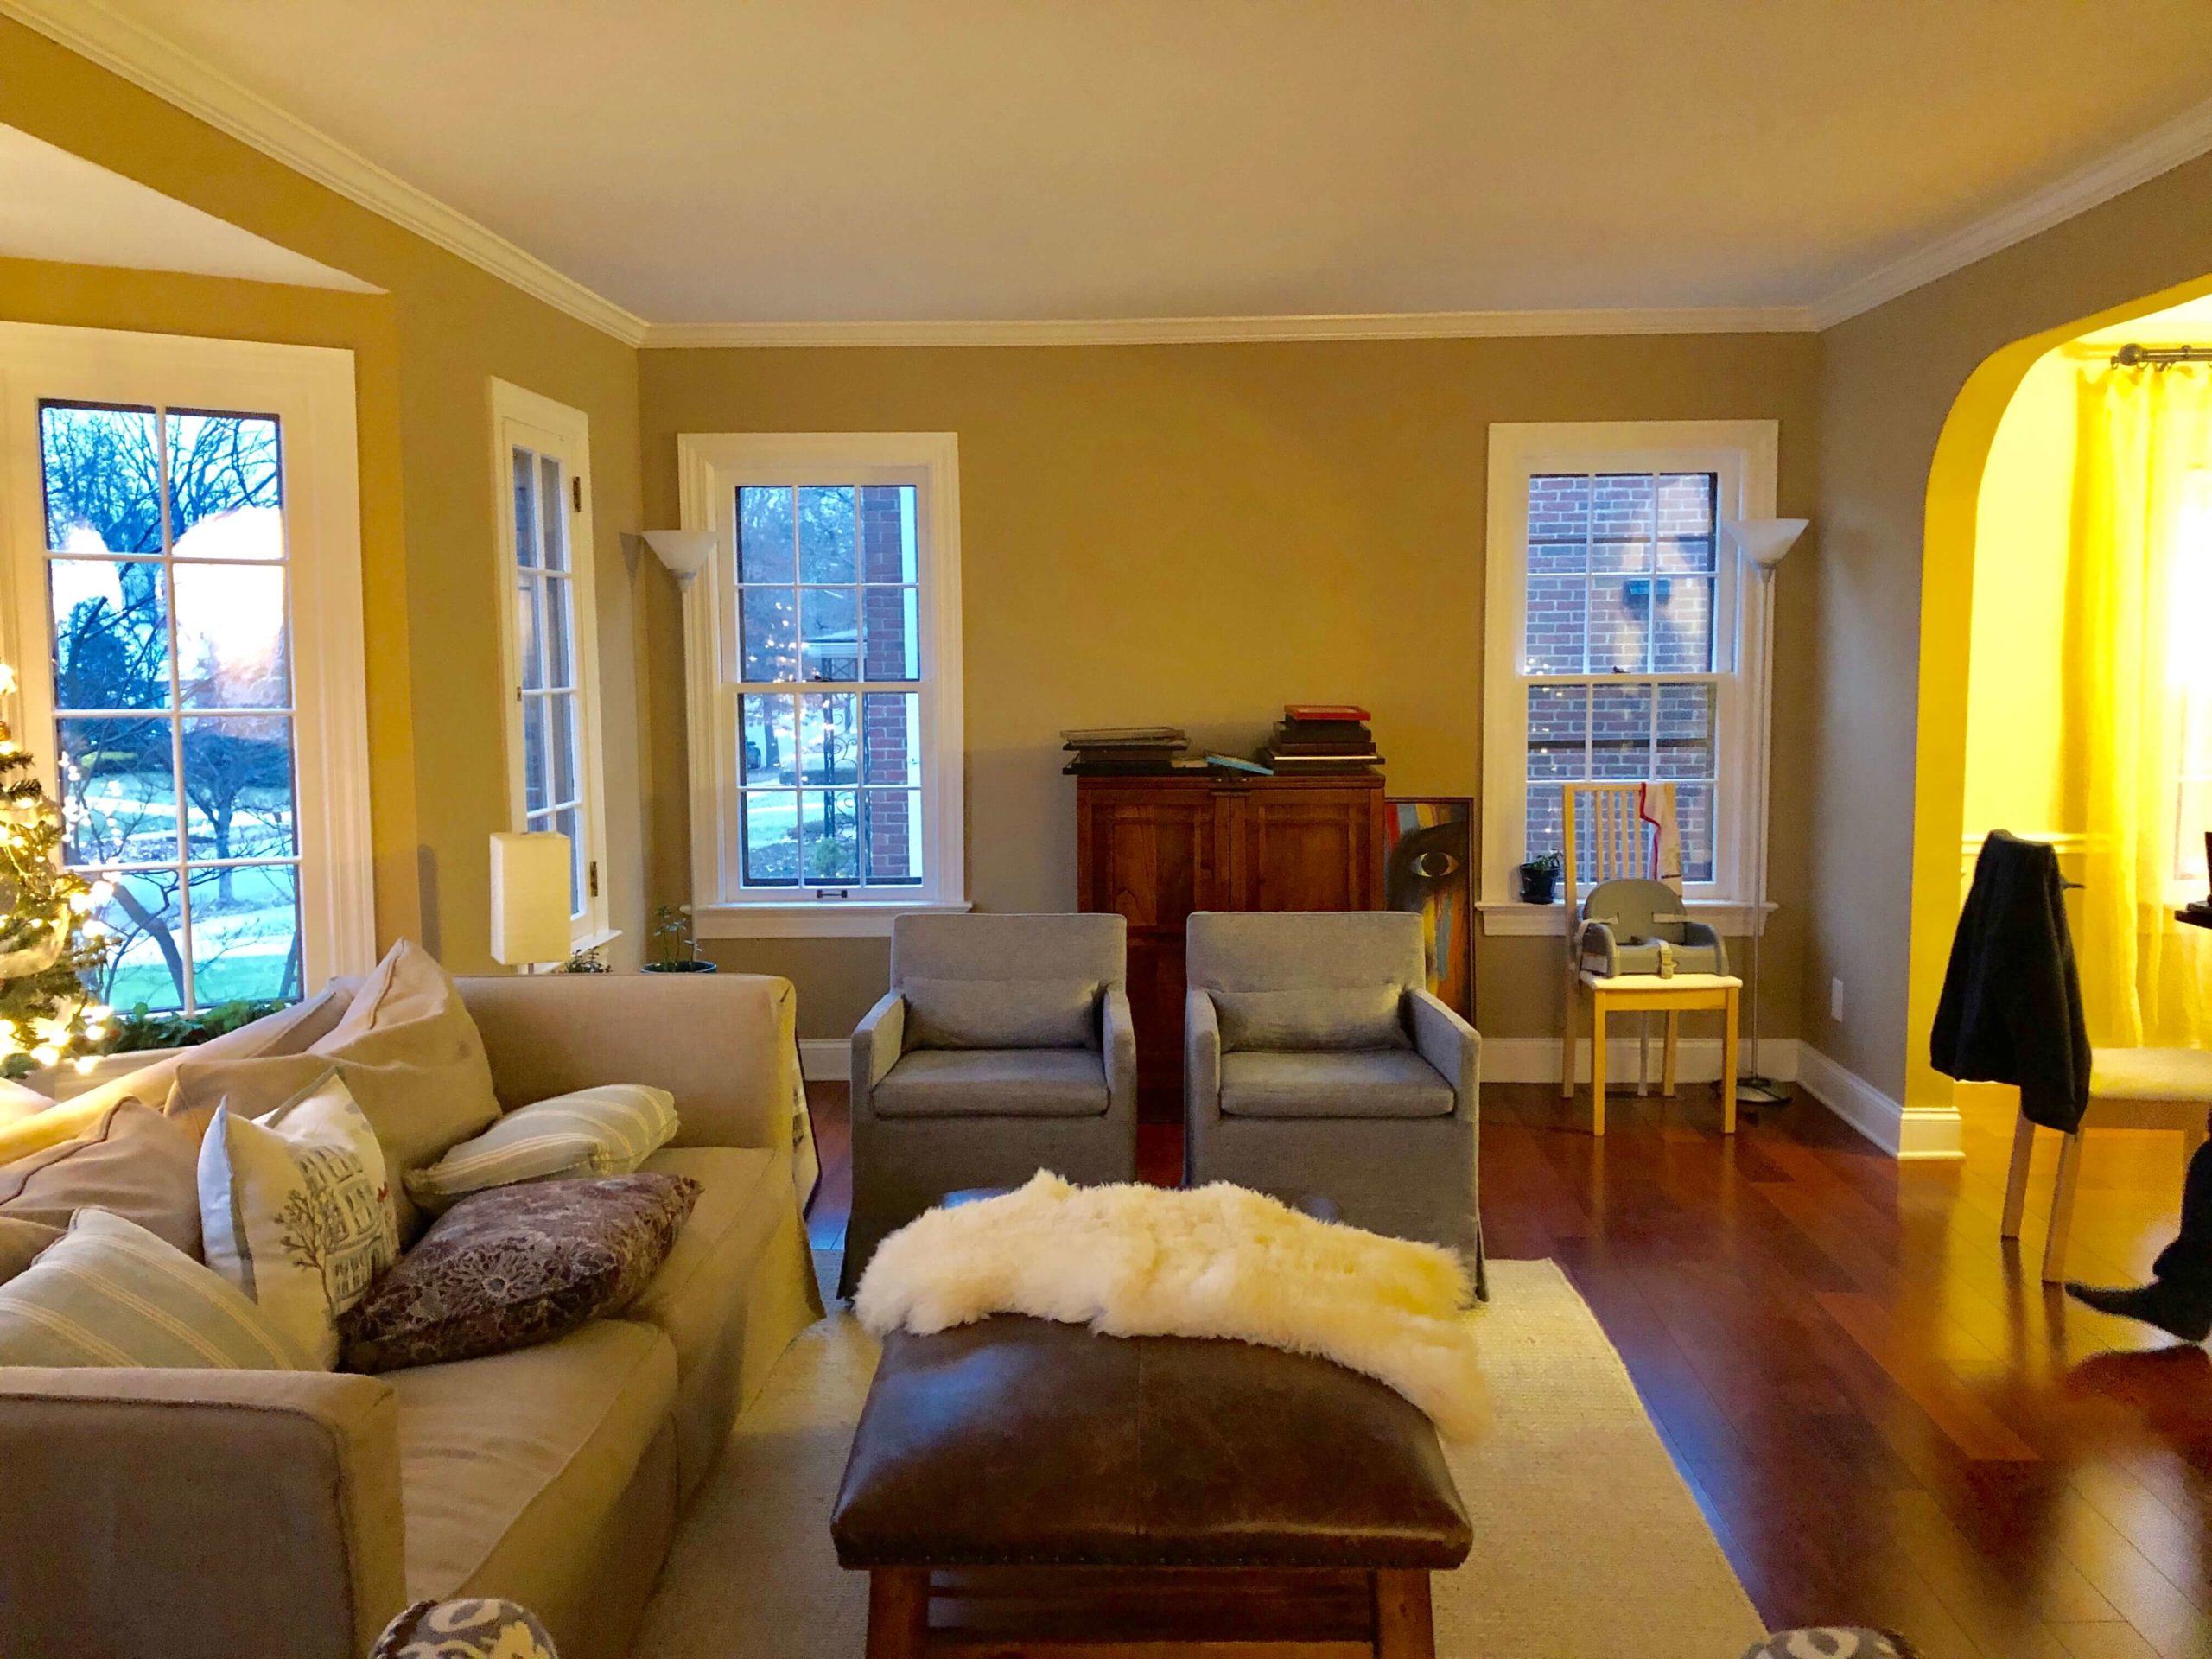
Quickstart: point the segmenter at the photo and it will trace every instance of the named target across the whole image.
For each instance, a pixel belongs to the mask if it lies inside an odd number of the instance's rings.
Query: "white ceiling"
[[[657,323],[1153,318],[1810,306],[2159,128],[2212,107],[2212,11],[2202,0],[105,0],[118,13],[631,312]]]
[[[10,127],[0,124],[0,256],[238,277],[265,282],[373,292],[372,286]]]

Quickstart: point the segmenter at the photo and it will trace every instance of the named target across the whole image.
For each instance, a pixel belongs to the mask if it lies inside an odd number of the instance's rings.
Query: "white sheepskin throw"
[[[1427,1414],[1447,1438],[1471,1439],[1484,1424],[1484,1407],[1467,1272],[1454,1252],[1312,1218],[1268,1197],[1224,1183],[1178,1191],[1132,1183],[1081,1188],[1042,1171],[1015,1192],[949,1209],[932,1209],[884,1240],[865,1271],[853,1305],[864,1326],[879,1337],[898,1328],[922,1336],[1005,1312],[1088,1326],[1102,1335],[1229,1338],[1325,1358],[1388,1384]]]

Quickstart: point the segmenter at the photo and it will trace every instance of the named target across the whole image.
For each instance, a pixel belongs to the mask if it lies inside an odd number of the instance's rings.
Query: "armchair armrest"
[[[680,1122],[674,1146],[793,1148],[804,1096],[795,1033],[795,992],[788,981],[766,975],[474,976],[458,981],[464,1001],[482,1035],[499,1101],[505,1110],[584,1088],[619,1082],[666,1088],[676,1098]]]
[[[1729,972],[1728,957],[1725,942],[1716,928],[1707,923],[1693,920],[1685,923],[1684,942],[1687,945],[1711,947],[1714,951],[1719,973],[1725,975]]]
[[[1594,957],[1601,958],[1604,965],[1599,971],[1608,976],[1618,974],[1618,941],[1611,926],[1604,922],[1591,920],[1582,923],[1571,938],[1572,964],[1579,970]]]
[[[1424,988],[1408,991],[1406,1006],[1416,1051],[1427,1063],[1452,1084],[1455,1091],[1454,1116],[1472,1118],[1478,1109],[1480,1037],[1472,1027],[1433,994]]]
[[[850,1106],[856,1118],[867,1109],[869,1096],[874,1085],[880,1083],[903,1052],[906,1001],[901,993],[893,988],[879,1000],[862,1018],[852,1033],[849,1072]]]
[[[1217,1010],[1210,994],[1202,988],[1192,988],[1186,992],[1185,1057],[1185,1123],[1202,1118],[1211,1121],[1218,1117],[1221,1077],[1221,1039]]]
[[[1101,1044],[1108,1084],[1109,1116],[1134,1118],[1136,1109],[1137,1083],[1137,1058],[1133,1018],[1125,987],[1112,985],[1101,998]]]
[[[8,1500],[0,1505],[0,1653],[157,1653],[182,1659],[251,1654],[257,1659],[358,1659],[405,1599],[397,1408],[391,1387],[374,1377],[310,1372],[21,1368],[0,1370],[0,1464]]]

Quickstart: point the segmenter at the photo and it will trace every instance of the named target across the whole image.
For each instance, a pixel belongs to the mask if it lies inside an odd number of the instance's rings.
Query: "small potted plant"
[[[680,910],[664,906],[657,908],[652,932],[655,958],[642,964],[644,971],[660,973],[709,973],[716,971],[716,963],[699,956],[693,934],[689,906]]]
[[[1545,853],[1518,866],[1521,900],[1525,903],[1548,905],[1556,902],[1562,870],[1560,854],[1555,851]]]

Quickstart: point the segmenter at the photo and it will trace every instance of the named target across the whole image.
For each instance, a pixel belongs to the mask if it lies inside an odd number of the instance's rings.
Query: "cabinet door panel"
[[[1267,911],[1351,910],[1373,907],[1378,853],[1374,830],[1374,794],[1365,790],[1303,791],[1281,789],[1253,792],[1244,809],[1248,874],[1242,907]]]

